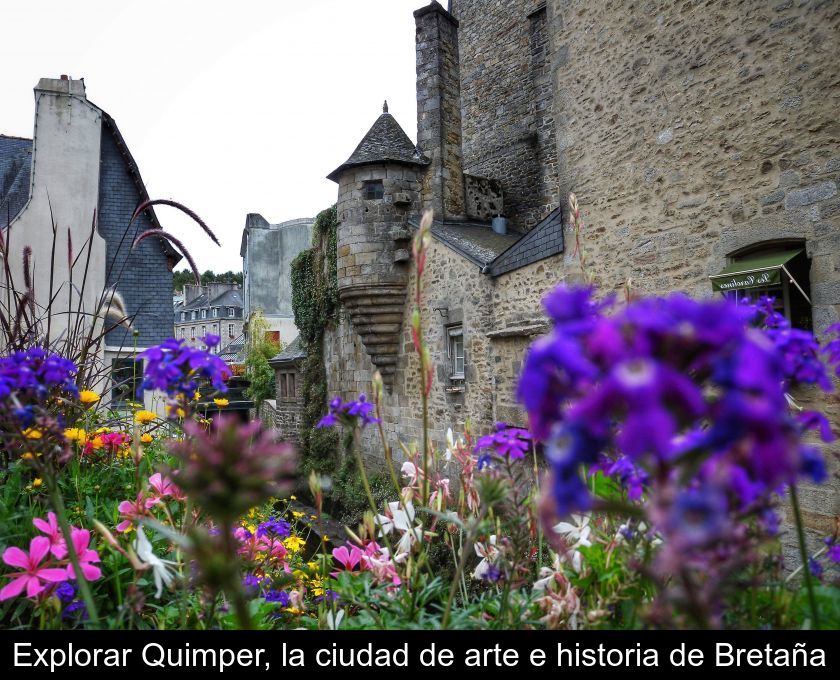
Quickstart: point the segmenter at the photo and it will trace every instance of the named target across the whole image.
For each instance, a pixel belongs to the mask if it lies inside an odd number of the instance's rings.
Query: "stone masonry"
[[[576,192],[586,221],[581,237],[590,273],[603,294],[629,287],[638,295],[684,292],[696,297],[712,297],[710,279],[740,254],[757,247],[804,248],[810,261],[809,283],[814,331],[819,333],[840,318],[840,126],[836,114],[840,100],[836,66],[840,61],[840,7],[829,1],[744,0],[734,4],[563,0],[458,0],[450,4],[451,16],[435,2],[417,13],[418,112],[447,110],[460,101],[460,131],[454,114],[419,118],[417,147],[432,163],[411,170],[423,204],[438,207],[424,283],[423,326],[436,368],[430,399],[432,441],[441,444],[449,425],[457,432],[469,418],[475,434],[486,432],[496,420],[525,425],[514,391],[527,345],[548,327],[540,301],[559,282],[580,280],[580,267],[568,223],[567,196]],[[399,274],[405,290],[412,290],[417,269],[394,258],[392,246],[382,235],[405,222],[403,213],[390,212],[359,194],[365,177],[348,172],[339,185],[339,279],[360,287]],[[463,173],[499,183],[513,231],[510,245],[481,261],[450,234],[467,241],[483,228],[446,208],[443,197],[458,156],[441,154],[438,120],[448,121],[453,146],[460,133]],[[395,452],[398,440],[409,444],[421,438],[419,368],[410,333],[411,303],[389,310],[396,347],[383,413],[384,428]],[[368,390],[375,367],[351,312],[324,341],[329,391],[348,399]],[[834,477],[829,484],[802,488],[801,495],[811,545],[828,533],[840,509],[840,487]],[[454,382],[447,368],[447,330],[456,323],[463,327],[465,376]],[[838,430],[840,398],[805,392],[793,396],[804,406],[822,409]],[[457,33],[457,63],[432,57],[451,45]],[[364,454],[374,463],[381,454],[371,429]],[[837,445],[825,448],[831,473],[837,472]],[[367,266],[346,259],[354,250],[369,253]],[[387,167],[355,170],[388,180]],[[432,84],[454,78],[457,64],[458,87],[441,88]],[[410,203],[411,223],[419,216],[419,204]],[[429,74],[432,63],[450,73]]]

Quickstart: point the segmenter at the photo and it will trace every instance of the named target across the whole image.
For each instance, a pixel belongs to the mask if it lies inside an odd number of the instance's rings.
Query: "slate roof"
[[[337,182],[339,174],[344,170],[350,167],[382,163],[393,163],[413,165],[426,165],[430,162],[414,144],[392,115],[387,113],[387,103],[382,113],[347,160],[326,177],[331,180]]]
[[[433,224],[431,230],[433,236],[448,245],[468,259],[482,268],[490,264],[500,255],[516,243],[522,236],[517,233],[509,232],[505,235],[497,234],[487,223],[464,221],[441,221],[435,220]],[[415,228],[419,226],[419,219],[413,219],[409,221]]]
[[[176,312],[185,311],[209,306],[216,307],[228,306],[233,307],[243,307],[242,290],[238,289],[236,290],[228,290],[219,295],[214,298],[210,299],[208,294],[203,293],[186,304],[176,306]]]
[[[29,198],[32,155],[32,140],[23,138],[0,135],[0,225],[5,226],[22,210]]]
[[[300,336],[298,336],[282,351],[269,360],[269,364],[272,365],[293,362],[306,358],[307,354],[303,349],[301,345]]]
[[[480,267],[482,273],[495,277],[564,251],[563,221],[563,209],[558,207],[526,233],[509,232],[503,235],[495,233],[489,224],[475,221],[433,221],[431,235]],[[419,218],[409,218],[409,222],[415,229],[419,227]]]

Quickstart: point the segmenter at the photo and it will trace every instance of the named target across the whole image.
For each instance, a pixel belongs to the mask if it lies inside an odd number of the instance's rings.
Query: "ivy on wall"
[[[300,332],[301,344],[307,355],[301,365],[301,395],[303,406],[300,425],[302,472],[316,471],[320,473],[333,473],[339,465],[339,436],[334,428],[319,429],[315,427],[327,410],[327,381],[323,353],[324,333],[328,325],[336,321],[339,308],[337,281],[337,212],[334,206],[317,214],[313,227],[312,247],[300,253],[291,263],[292,307],[296,324]]]

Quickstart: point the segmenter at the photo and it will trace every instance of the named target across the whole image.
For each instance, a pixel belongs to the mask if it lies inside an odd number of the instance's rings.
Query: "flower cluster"
[[[54,593],[66,581],[76,579],[76,574],[69,558],[68,547],[59,527],[54,513],[50,512],[46,519],[40,518],[33,519],[33,524],[43,535],[31,539],[28,552],[16,546],[7,548],[4,552],[2,558],[5,564],[20,570],[6,575],[11,581],[0,590],[0,601],[16,597],[25,591],[27,598],[45,597]],[[95,580],[101,577],[101,570],[97,565],[100,561],[98,553],[90,548],[91,531],[71,526],[71,540],[85,580]]]
[[[78,396],[78,388],[75,382],[76,364],[56,354],[48,353],[44,348],[33,347],[25,351],[16,352],[9,356],[0,357],[0,399],[5,400],[14,392],[22,402],[26,397],[32,397],[33,401],[43,401],[54,391],[61,391]]]
[[[264,429],[259,421],[243,424],[233,417],[219,415],[208,430],[193,421],[183,423],[187,439],[171,444],[170,451],[181,461],[182,467],[177,482],[209,516],[221,524],[228,524],[244,513],[273,496],[281,496],[290,489],[296,464],[293,447],[285,443],[278,443],[271,432]]]
[[[534,435],[547,442],[553,470],[554,498],[561,513],[588,508],[591,499],[579,474],[580,465],[596,465],[604,454],[621,454],[628,459],[620,465],[624,475],[637,489],[647,473],[679,461],[701,457],[708,464],[701,466],[696,481],[706,490],[714,486],[743,506],[806,473],[820,482],[825,473],[820,455],[801,441],[803,429],[825,423],[813,413],[798,421],[790,415],[785,390],[797,381],[825,385],[825,372],[814,361],[816,344],[768,313],[767,304],[741,307],[726,301],[702,303],[681,295],[640,300],[608,316],[603,313],[611,304],[594,302],[590,288],[560,288],[546,297],[545,306],[555,326],[551,334],[535,343],[527,355],[518,394],[528,410]],[[698,490],[686,490],[675,508],[695,506]],[[717,506],[710,491],[706,528],[714,530]],[[749,327],[756,320],[765,328]]]
[[[393,588],[401,586],[401,580],[396,570],[395,564],[400,558],[392,559],[389,550],[381,546],[374,541],[369,541],[363,548],[349,543],[333,549],[331,554],[335,560],[343,569],[334,571],[330,574],[335,577],[344,572],[356,573],[371,572],[374,584],[383,584]]]
[[[478,439],[475,448],[476,453],[480,454],[484,451],[483,455],[479,455],[478,466],[480,470],[490,462],[491,455],[495,455],[501,458],[507,457],[511,460],[523,459],[530,445],[531,434],[523,428],[509,427],[505,422],[498,422],[495,431]]]
[[[138,394],[144,390],[159,390],[166,393],[170,398],[192,396],[198,389],[201,380],[209,381],[218,392],[225,392],[227,388],[225,382],[231,375],[231,370],[221,358],[208,350],[220,343],[220,337],[208,334],[203,340],[207,348],[206,350],[190,346],[182,339],[170,339],[159,345],[150,348],[138,354],[137,361],[145,361],[144,376]]]
[[[359,424],[363,427],[369,424],[374,424],[380,421],[371,415],[374,409],[374,404],[368,402],[365,394],[361,393],[357,400],[344,403],[338,395],[329,402],[329,413],[322,418],[317,425],[318,428],[331,427],[339,424],[352,428]]]

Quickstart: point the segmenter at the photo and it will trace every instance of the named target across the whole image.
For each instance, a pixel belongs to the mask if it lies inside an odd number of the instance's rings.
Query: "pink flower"
[[[168,496],[177,501],[182,501],[186,499],[184,493],[167,477],[163,477],[160,473],[156,473],[149,477],[149,486],[153,491],[155,496],[159,498],[163,498]]]
[[[46,520],[39,518],[33,518],[32,522],[37,529],[46,535],[49,540],[50,546],[50,551],[56,559],[63,559],[67,554],[66,543],[63,535],[57,524],[57,520],[56,516],[53,512],[49,512]]]
[[[116,530],[120,532],[125,532],[132,528],[136,520],[141,517],[148,516],[148,509],[152,507],[160,502],[158,498],[146,498],[143,493],[138,493],[136,500],[134,502],[126,500],[121,502],[118,507],[120,514],[125,519],[116,526]]]
[[[23,571],[5,575],[14,579],[0,590],[0,601],[15,597],[22,593],[25,589],[28,597],[34,598],[47,588],[42,582],[53,583],[64,581],[68,576],[65,568],[49,568],[41,567],[40,563],[50,551],[50,540],[42,536],[31,539],[29,554],[17,547],[8,547],[3,554],[3,560],[7,565],[19,568]]]
[[[347,546],[341,546],[341,547],[333,549],[332,554],[335,560],[339,562],[346,570],[351,571],[360,564],[364,553],[356,546],[351,546],[349,550]]]
[[[95,580],[101,577],[101,569],[92,563],[101,562],[97,552],[89,548],[91,534],[89,530],[73,528],[71,530],[72,542],[79,560],[81,569],[85,579],[90,580]],[[72,563],[66,567],[66,576],[72,579],[76,577]]]

